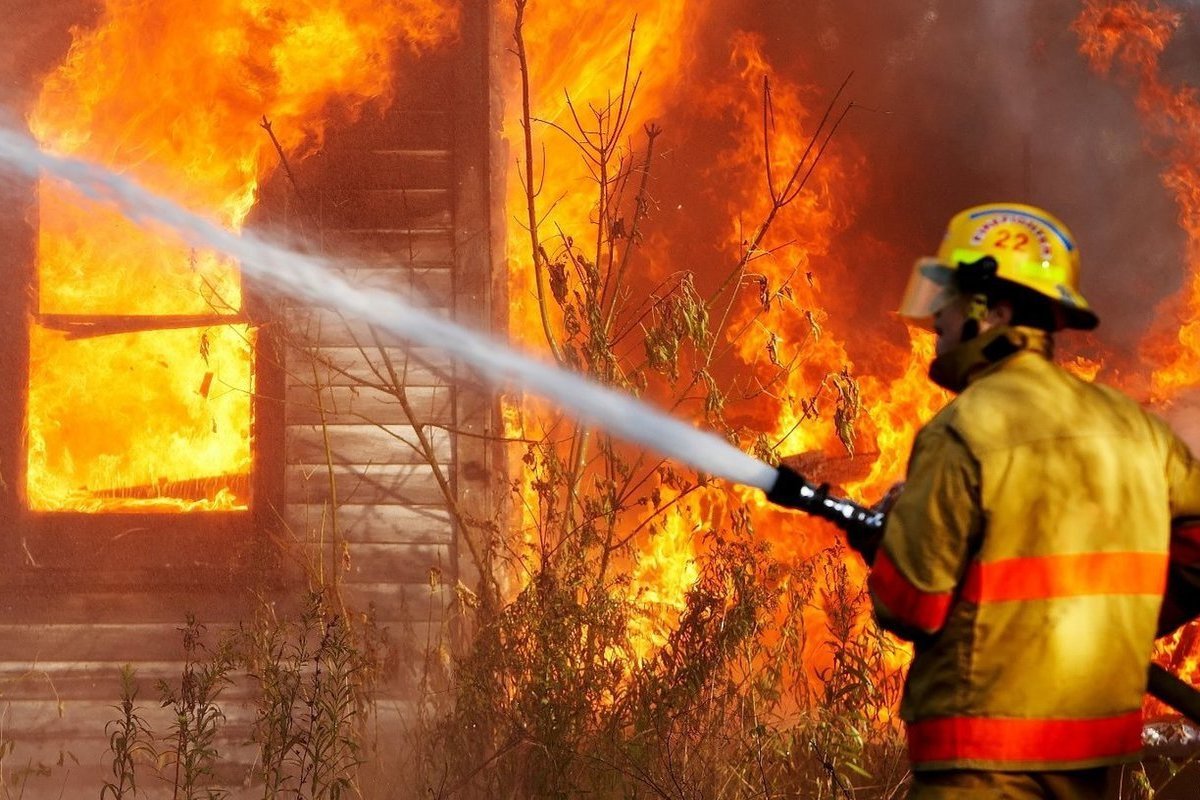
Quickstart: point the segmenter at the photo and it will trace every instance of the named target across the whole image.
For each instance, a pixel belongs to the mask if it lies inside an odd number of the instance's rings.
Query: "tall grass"
[[[107,725],[109,778],[101,789],[101,799],[123,800],[167,788],[173,800],[215,800],[230,795],[230,775],[220,774],[222,765],[245,765],[245,754],[221,751],[245,740],[254,751],[252,772],[244,781],[261,798],[329,799],[362,796],[358,769],[375,747],[370,723],[381,661],[380,632],[368,614],[349,619],[332,608],[324,592],[309,592],[297,616],[281,619],[272,604],[263,603],[254,619],[216,637],[216,645],[207,645],[205,627],[190,617],[181,630],[184,658],[178,680],[157,680],[159,704],[170,712],[171,721],[165,730],[155,730],[137,703],[139,688],[135,671],[127,665],[121,672],[121,696],[117,717]],[[254,710],[250,727],[230,730],[225,710],[231,706]],[[227,692],[236,690],[239,696],[230,702]]]
[[[509,410],[522,434],[509,486],[513,509],[502,544],[476,572],[511,576],[477,588],[486,597],[461,614],[473,637],[454,662],[448,693],[428,696],[421,731],[420,793],[435,798],[629,798],[893,797],[905,776],[899,728],[889,714],[898,702],[900,651],[871,624],[860,584],[845,567],[846,551],[833,546],[801,559],[780,560],[756,537],[750,512],[707,478],[658,461],[555,413],[517,405]],[[654,219],[650,177],[665,128],[652,124],[630,130],[640,79],[627,56],[625,76],[604,103],[578,106],[569,98],[570,122],[541,123],[531,105],[533,76],[525,34],[526,15],[537,11],[524,0],[514,1],[513,51],[522,90],[520,178],[526,192],[521,213],[546,353],[564,366],[672,408],[695,408],[702,423],[768,460],[779,458],[772,443],[726,418],[738,400],[721,357],[741,333],[726,327],[733,308],[746,301],[766,307],[790,298],[786,285],[742,295],[750,263],[763,256],[773,222],[789,211],[845,113],[835,98],[800,162],[779,182],[766,175],[767,211],[715,292],[705,294],[696,275],[682,270],[655,288],[638,284],[640,247]],[[681,609],[664,608],[630,576],[669,526],[686,529],[699,546]],[[573,164],[543,163],[540,134],[566,138],[592,181],[588,219],[553,220],[557,199],[542,199],[545,175],[577,170]],[[858,388],[846,373],[833,411],[847,448],[853,443]],[[688,513],[701,499],[717,509],[703,522]],[[781,381],[797,366],[774,362]],[[769,94],[764,86],[764,117],[769,116]]]

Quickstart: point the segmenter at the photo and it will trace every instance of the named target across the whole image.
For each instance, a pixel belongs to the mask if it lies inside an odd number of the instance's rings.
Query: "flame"
[[[717,379],[740,386],[745,397],[731,398],[726,412],[784,453],[815,452],[837,458],[855,451],[875,454],[870,474],[845,488],[879,497],[901,473],[915,432],[947,399],[926,377],[934,337],[916,330],[899,342],[879,341],[870,351],[869,363],[856,364],[845,342],[864,335],[849,320],[849,293],[838,289],[861,281],[835,245],[866,190],[865,160],[843,136],[827,151],[802,192],[776,217],[768,240],[759,245],[735,289],[708,308],[712,324],[727,323],[711,369]],[[712,154],[687,179],[695,185],[675,214],[659,208],[639,248],[643,281],[633,291],[643,296],[684,269],[695,271],[698,294],[707,297],[737,262],[759,222],[770,214],[771,200],[764,186],[762,78],[769,78],[775,120],[770,147],[771,169],[778,190],[807,147],[829,100],[829,89],[797,83],[770,63],[761,37],[738,31],[728,38],[728,58],[709,72],[709,81],[678,82],[696,56],[703,4],[662,3],[638,17],[631,61],[640,81],[627,135],[632,139],[644,121],[665,118],[663,138],[677,143],[694,129]],[[831,544],[835,535],[828,526],[768,507],[759,492],[742,488],[707,486],[679,499],[677,487],[661,482],[648,488],[655,519],[635,541],[637,552],[625,569],[635,612],[629,632],[634,659],[644,659],[666,641],[697,575],[704,532],[725,526],[733,509],[753,505],[755,533],[771,542],[775,557],[785,561],[811,555]],[[523,25],[531,63],[533,116],[572,131],[573,120],[562,93],[568,91],[575,111],[608,107],[624,77],[627,39],[619,34],[634,18],[629,4],[568,3],[531,10]],[[562,246],[555,227],[576,241],[597,235],[585,223],[597,221],[595,190],[575,144],[560,129],[534,122],[535,186],[541,215],[540,239]],[[527,346],[547,349],[530,253],[523,155],[509,174],[509,297],[509,334]],[[550,431],[556,417],[527,400],[511,397],[505,416],[508,436],[540,439]],[[548,521],[529,460],[513,469],[521,477],[521,525],[529,545]],[[523,134],[518,111],[512,111],[505,131],[511,150],[520,151]],[[593,50],[556,47],[582,29],[602,32],[585,38]],[[644,391],[649,399],[669,404],[670,390],[652,383]],[[550,298],[550,331],[561,339],[565,326]],[[520,87],[514,82],[508,89],[507,109],[521,108]],[[704,412],[693,404],[675,408],[703,423]],[[695,242],[698,227],[713,240]],[[711,254],[694,259],[700,247],[711,247]]]
[[[37,291],[31,323],[26,494],[31,510],[130,511],[245,509],[249,501],[255,332],[246,315],[237,265],[175,244],[49,182],[40,185]],[[455,36],[458,7],[431,0],[376,3],[365,0],[216,0],[204,3],[108,0],[96,28],[75,31],[66,59],[46,78],[28,122],[44,148],[106,164],[236,230],[246,222],[261,182],[278,164],[275,146],[258,123],[269,116],[280,147],[291,156],[301,156],[319,146],[330,119],[353,119],[368,100],[389,100],[397,49],[424,50]]]
[[[1161,5],[1131,0],[1089,0],[1073,25],[1081,40],[1080,48],[1095,70],[1106,75],[1118,69],[1121,77],[1132,80],[1137,92],[1135,101],[1148,134],[1169,144],[1168,164],[1161,176],[1162,184],[1173,194],[1179,210],[1179,223],[1186,235],[1186,262],[1189,266],[1180,292],[1166,303],[1159,317],[1162,322],[1142,339],[1141,348],[1144,359],[1153,366],[1150,379],[1152,398],[1159,403],[1169,401],[1185,390],[1200,385],[1200,190],[1200,97],[1194,87],[1172,87],[1164,77],[1158,60],[1183,20],[1180,14]]]
[[[1161,5],[1131,0],[1088,0],[1073,27],[1080,38],[1080,49],[1096,72],[1107,75],[1116,70],[1121,78],[1132,81],[1136,89],[1135,103],[1149,137],[1168,143],[1167,165],[1161,176],[1162,183],[1173,195],[1179,211],[1178,221],[1186,236],[1186,272],[1181,290],[1165,302],[1158,317],[1162,321],[1145,336],[1140,347],[1144,361],[1152,367],[1149,381],[1153,403],[1167,405],[1185,391],[1200,384],[1200,180],[1200,99],[1195,88],[1170,86],[1162,72],[1159,59],[1182,22],[1182,15]],[[1156,644],[1156,660],[1168,663],[1179,674],[1195,683],[1198,674],[1197,625],[1193,623]],[[1154,717],[1169,713],[1160,703],[1148,701],[1147,712]]]
[[[636,81],[636,100],[626,126],[626,136],[634,135],[660,111],[675,84],[675,76],[666,70],[639,71],[639,64],[686,64],[688,32],[700,22],[684,0],[656,3],[635,13],[628,4],[569,1],[532,7],[522,23],[531,74],[530,96],[535,144],[535,185],[543,215],[552,205],[554,221],[538,227],[544,249],[555,252],[568,237],[583,240],[596,235],[587,222],[597,217],[596,191],[572,136],[575,114],[590,132],[612,124],[614,93],[623,85],[628,67],[630,86]],[[529,349],[548,350],[543,330],[527,221],[523,162],[508,173],[507,205],[512,222],[507,243],[509,336]],[[684,607],[686,591],[695,579],[687,536],[671,514],[652,538],[657,552],[645,558],[642,580],[630,587],[631,596],[641,596],[670,619]],[[551,410],[531,397],[507,398],[503,414],[506,437],[535,440],[547,436],[556,419]],[[527,545],[532,546],[539,530],[547,537],[548,521],[541,516],[537,468],[527,461],[514,461],[512,471],[520,485],[519,526]],[[524,137],[520,118],[521,93],[515,65],[508,65],[507,110],[503,136],[517,152]],[[644,655],[652,646],[664,643],[667,628],[647,619],[633,637],[635,651]],[[547,288],[546,303],[553,335],[561,339],[564,328]],[[600,31],[606,35],[578,37],[578,30]],[[513,18],[498,22],[512,31]],[[636,25],[632,43],[627,33]],[[596,111],[608,116],[598,121]]]
[[[656,525],[631,572],[631,584],[636,607],[629,626],[628,637],[635,661],[643,662],[667,642],[674,624],[685,605],[684,594],[699,579],[700,571],[694,556],[694,545],[700,533],[693,510],[693,503],[683,503],[674,513],[665,515],[661,524]]]
[[[545,164],[556,167],[538,175],[537,186],[543,211],[552,203],[555,221],[566,237],[587,236],[586,220],[595,219],[595,198],[591,178],[570,135],[576,113],[589,130],[597,129],[593,109],[609,110],[615,91],[624,84],[627,67],[637,83],[637,100],[626,130],[634,134],[662,108],[676,80],[666,71],[639,72],[639,65],[649,62],[680,65],[686,63],[687,31],[698,24],[684,0],[672,0],[634,11],[628,4],[568,0],[554,4],[553,10],[540,5],[530,10],[524,22],[531,79],[530,93],[537,166]],[[509,170],[507,200],[511,216],[520,221],[513,225],[507,243],[510,332],[514,339],[529,347],[545,349],[547,344],[541,327],[525,212],[526,198],[522,168]],[[506,108],[514,110],[506,115],[502,134],[515,150],[523,139],[520,90],[515,66],[509,64]],[[616,33],[637,28],[632,40]],[[603,32],[594,36],[577,36],[579,30]],[[505,18],[497,24],[512,29],[513,19]],[[570,42],[567,53],[552,44]],[[512,14],[512,9],[505,3],[501,13]]]
[[[863,199],[868,179],[863,158],[854,152],[853,143],[841,140],[823,156],[806,189],[777,218],[770,237],[783,243],[749,263],[765,290],[755,302],[743,302],[733,313],[729,335],[742,364],[755,369],[758,384],[773,390],[754,397],[749,413],[782,453],[817,451],[832,456],[865,452],[874,454],[870,474],[843,487],[860,496],[879,496],[903,471],[914,434],[949,398],[928,380],[927,369],[933,355],[934,335],[912,328],[900,343],[849,322],[845,287],[859,287],[863,278],[837,246],[839,234],[854,220],[854,206]],[[760,219],[768,212],[770,200],[762,189],[764,152],[760,131],[762,110],[753,87],[767,75],[776,118],[795,121],[797,128],[777,131],[772,143],[773,175],[785,175],[808,145],[809,135],[824,107],[816,90],[794,84],[778,74],[763,55],[760,38],[743,34],[734,39],[733,62],[740,80],[721,95],[725,101],[717,113],[734,112],[738,148],[722,155],[726,171],[719,176],[729,195],[730,240],[736,247],[745,237],[739,218]],[[864,363],[855,363],[847,345],[853,338],[870,353]],[[767,531],[768,537],[782,542],[788,536]],[[887,305],[877,311],[882,323]],[[800,365],[788,373],[785,365]]]

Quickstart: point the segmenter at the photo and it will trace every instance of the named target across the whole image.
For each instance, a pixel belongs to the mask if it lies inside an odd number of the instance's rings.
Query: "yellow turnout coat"
[[[961,347],[956,366],[967,376],[967,388],[917,434],[905,486],[891,511],[868,584],[880,625],[916,642],[900,714],[906,722],[913,769],[1055,770],[1084,768],[1118,762],[1137,755],[1141,744],[1141,706],[1168,573],[1172,519],[1200,515],[1200,465],[1163,422],[1117,391],[1078,379],[1049,361],[1047,335],[1029,328],[994,329]],[[1200,528],[1188,528],[1192,552],[1200,555]],[[1194,613],[1194,592],[1178,604]]]

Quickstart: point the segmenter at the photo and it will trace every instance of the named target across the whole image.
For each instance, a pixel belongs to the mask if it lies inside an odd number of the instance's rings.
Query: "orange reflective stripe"
[[[913,585],[898,569],[885,550],[881,548],[869,575],[868,586],[873,595],[901,622],[928,632],[938,631],[943,625],[952,600],[952,592],[926,592]]]
[[[1137,752],[1141,749],[1142,717],[1140,710],[1117,716],[1089,719],[1028,719],[961,717],[925,720],[908,724],[910,758],[914,764],[972,759],[1004,762],[1041,761],[1070,761],[1124,755]]]
[[[972,563],[965,578],[962,595],[964,599],[976,603],[1029,600],[1088,595],[1161,595],[1165,591],[1167,560],[1166,553],[1124,552],[1103,552],[1016,558]]]

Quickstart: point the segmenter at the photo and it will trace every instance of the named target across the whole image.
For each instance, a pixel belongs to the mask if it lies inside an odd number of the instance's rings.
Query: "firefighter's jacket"
[[[880,625],[914,641],[915,650],[901,707],[914,769],[1044,770],[1081,768],[1125,761],[1140,751],[1143,694],[1167,576],[1171,519],[1200,515],[1200,466],[1169,428],[1120,392],[1076,378],[1049,361],[1047,336],[1030,328],[994,329],[963,346],[957,357],[967,388],[917,434],[905,486],[892,508],[868,584]],[[1191,555],[1200,554],[1200,526],[1182,530],[1192,535]]]

